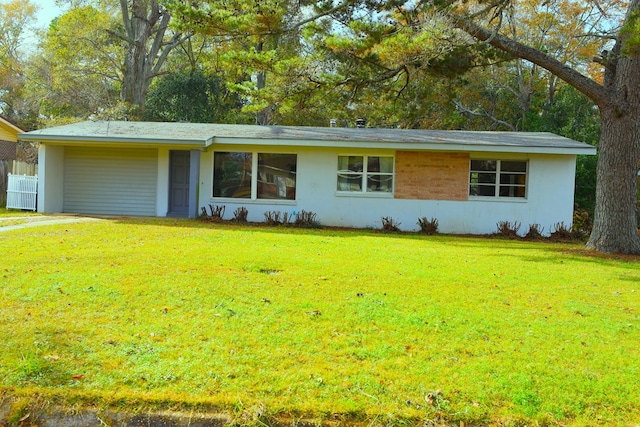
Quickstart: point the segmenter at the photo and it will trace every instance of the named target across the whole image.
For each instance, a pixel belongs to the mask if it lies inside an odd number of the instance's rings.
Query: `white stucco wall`
[[[471,153],[472,158],[529,160],[527,199],[479,199],[462,201],[414,200],[395,199],[391,195],[347,194],[337,192],[337,155],[395,155],[394,151],[388,150],[379,151],[274,147],[259,147],[227,145],[215,148],[221,151],[240,151],[297,153],[297,168],[296,201],[278,201],[212,198],[213,178],[213,150],[202,153],[200,167],[199,208],[211,204],[226,206],[225,218],[230,219],[234,210],[242,205],[247,208],[249,221],[263,222],[264,212],[274,210],[292,212],[303,210],[315,212],[322,225],[368,228],[380,228],[383,215],[401,223],[400,228],[407,231],[418,229],[417,219],[423,217],[439,219],[439,232],[459,234],[485,234],[495,232],[499,221],[521,222],[520,234],[526,233],[530,224],[536,223],[543,227],[545,235],[553,230],[553,225],[562,221],[569,227],[572,221],[575,166],[575,155],[534,155],[490,153]]]

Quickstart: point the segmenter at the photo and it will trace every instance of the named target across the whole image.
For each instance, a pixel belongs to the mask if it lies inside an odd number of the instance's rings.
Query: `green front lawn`
[[[39,396],[50,402],[220,410],[246,415],[311,417],[361,420],[375,424],[418,423],[439,419],[454,423],[522,423],[629,426],[640,423],[640,259],[605,258],[586,253],[577,245],[407,234],[382,234],[371,231],[308,230],[211,224],[185,220],[108,220],[1,232],[0,347],[0,389],[14,396]]]

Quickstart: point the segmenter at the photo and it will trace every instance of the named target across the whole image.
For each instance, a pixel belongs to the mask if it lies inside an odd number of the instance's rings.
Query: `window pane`
[[[363,172],[363,156],[338,156],[338,170],[340,171]]]
[[[380,172],[385,173],[393,173],[394,169],[394,166],[393,157],[381,157],[379,158],[380,164]]]
[[[493,185],[488,185],[470,184],[469,195],[474,196],[486,196],[495,197],[496,187]]]
[[[369,156],[367,162],[367,172],[372,172],[393,173],[393,157],[387,157]]]
[[[477,173],[477,182],[483,184],[495,184],[496,180],[496,174],[494,173]]]
[[[501,164],[501,171],[506,172],[526,172],[526,162],[518,161],[502,161]]]
[[[278,199],[295,200],[296,190],[297,155],[293,154],[272,154],[260,153],[258,156],[257,198],[264,199]]]
[[[251,185],[252,153],[232,152],[216,152],[214,155],[214,172],[213,195],[215,197],[247,198],[251,198]]]
[[[500,186],[500,190],[499,193],[500,197],[525,197],[525,187],[523,186]]]
[[[526,175],[522,174],[521,174],[500,173],[500,183],[503,184],[510,184],[525,185],[526,179]]]
[[[382,175],[375,174],[371,175],[368,175],[367,182],[367,192],[391,192],[393,185],[393,179],[392,175]]]
[[[338,174],[337,191],[362,191],[362,174]]]
[[[496,171],[497,161],[487,160],[472,160],[471,163],[471,170],[476,171]]]

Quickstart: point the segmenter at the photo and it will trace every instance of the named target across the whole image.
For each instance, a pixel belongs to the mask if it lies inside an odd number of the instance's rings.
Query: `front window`
[[[240,152],[216,152],[214,155],[214,173],[213,196],[218,197],[241,198],[251,198],[252,166],[252,153]]]
[[[297,155],[291,154],[238,152],[214,152],[213,197],[257,199],[270,199],[295,200],[296,191]]]
[[[338,171],[337,190],[349,192],[387,192],[389,193],[393,191],[393,157],[389,156],[338,156]]]
[[[526,193],[527,161],[487,160],[471,160],[469,192],[469,196],[500,197],[509,197],[524,198]]]
[[[257,199],[278,199],[295,200],[296,182],[296,160],[297,156],[294,154],[261,154],[258,154],[258,174]]]

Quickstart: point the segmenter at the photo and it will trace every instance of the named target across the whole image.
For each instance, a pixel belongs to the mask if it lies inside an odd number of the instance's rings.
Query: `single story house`
[[[264,212],[275,211],[294,213],[302,210],[314,212],[322,225],[380,228],[382,217],[391,217],[404,230],[417,230],[419,217],[438,218],[440,232],[482,234],[494,232],[498,221],[521,222],[524,233],[530,224],[539,224],[548,233],[557,222],[572,223],[576,155],[595,155],[595,147],[549,133],[486,132],[317,127],[293,127],[210,124],[91,121],[23,133],[21,140],[40,142],[38,211],[45,213],[63,212],[93,214],[196,217],[208,205],[226,205],[226,219],[237,207],[246,207],[249,221],[264,221]]]

